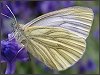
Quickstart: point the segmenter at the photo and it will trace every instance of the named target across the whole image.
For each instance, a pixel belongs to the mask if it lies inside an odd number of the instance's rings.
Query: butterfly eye
[[[13,22],[12,21],[11,26],[13,30],[14,32],[15,30],[15,25],[14,27],[15,23]]]
[[[20,27],[19,29],[22,31],[24,31],[24,29]]]
[[[26,40],[22,40],[21,43],[24,44],[26,43]]]

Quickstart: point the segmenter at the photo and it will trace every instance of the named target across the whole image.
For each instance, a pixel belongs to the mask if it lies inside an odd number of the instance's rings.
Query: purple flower
[[[99,31],[100,31],[98,27],[93,33],[94,38],[99,39]]]
[[[2,40],[1,43],[1,52],[0,61],[2,62],[6,62],[7,63],[7,67],[5,73],[6,74],[13,74],[15,71],[16,62],[19,61],[27,61],[28,60],[28,56],[27,52],[25,48],[22,48],[21,44],[20,46],[19,43],[14,39],[10,40],[6,39],[8,40]]]
[[[96,68],[96,66],[93,60],[92,59],[88,59],[87,63],[86,64],[88,70],[95,70]]]
[[[40,3],[40,10],[44,13],[45,13],[56,10],[67,7],[72,6],[74,5],[74,1],[42,1],[44,2]]]
[[[78,65],[77,69],[78,67],[78,73],[83,74],[87,73],[88,71],[92,71],[96,69],[96,66],[94,62],[90,57],[88,60],[83,63],[82,61],[78,62],[77,66]]]
[[[45,65],[44,64],[43,69],[47,72],[49,71],[52,72],[54,71],[48,67]]]
[[[99,13],[99,7],[95,6],[93,7],[92,8],[92,9],[94,13],[94,15],[100,14]]]
[[[84,65],[80,65],[78,69],[78,71],[80,74],[84,74],[86,71],[86,67]]]

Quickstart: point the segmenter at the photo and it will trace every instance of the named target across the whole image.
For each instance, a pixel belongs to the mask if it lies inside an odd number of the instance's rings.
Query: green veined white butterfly
[[[11,38],[15,37],[18,42],[19,42],[28,48],[28,51],[35,57],[39,60],[43,62],[46,65],[52,69],[58,70],[58,71],[67,69],[67,68],[72,66],[74,64],[81,58],[85,51],[86,45],[86,38],[88,37],[92,23],[94,15],[93,16],[93,12],[91,9],[84,7],[75,6],[67,8],[52,12],[45,14],[35,19],[24,25],[16,23],[16,27],[15,32],[13,32],[8,36]],[[11,10],[10,10],[8,6],[7,7],[10,11],[13,14]],[[15,20],[16,22],[16,18],[14,16]]]

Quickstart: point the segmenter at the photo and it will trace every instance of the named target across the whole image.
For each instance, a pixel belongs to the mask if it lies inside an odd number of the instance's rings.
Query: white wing
[[[28,23],[27,23],[25,27],[27,28],[27,27],[32,25],[39,26],[48,26],[61,27],[66,29],[79,36],[84,38],[85,40],[89,34],[93,19],[93,11],[90,9],[85,7],[73,6],[75,7],[71,7],[56,11],[48,13],[37,18]]]
[[[29,49],[28,49],[31,54],[38,59],[48,66],[53,69],[60,70],[64,70],[71,66],[80,59],[83,54],[85,50],[86,45],[85,40],[89,34],[90,29],[92,24],[93,18],[93,14],[92,10],[88,8],[75,6],[76,7],[71,7],[61,10],[52,12],[41,16],[35,19],[28,23],[24,26],[24,32],[27,38],[24,39],[20,37],[21,38],[17,38],[18,40],[22,40],[19,42],[23,42],[24,45],[26,41],[29,44],[27,45]]]

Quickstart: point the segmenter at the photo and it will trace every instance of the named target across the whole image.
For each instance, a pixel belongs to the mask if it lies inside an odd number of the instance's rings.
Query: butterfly
[[[74,6],[72,7],[70,7],[63,9],[51,12],[43,15],[37,18],[36,18],[24,25],[22,24],[15,23],[15,27],[16,27],[14,32],[13,32],[9,35],[10,39],[14,37],[18,42],[22,44],[27,48],[29,53],[31,54],[37,59],[42,62],[50,68],[56,70],[60,71],[65,70],[75,64],[80,59],[81,59],[85,51],[86,47],[86,38],[88,37],[91,27],[93,20],[94,15],[92,9],[86,7]],[[7,7],[10,11],[14,17],[14,18],[16,22],[16,19],[14,15],[11,10],[10,10],[8,6]]]

